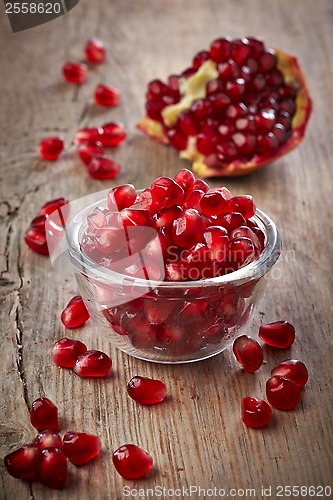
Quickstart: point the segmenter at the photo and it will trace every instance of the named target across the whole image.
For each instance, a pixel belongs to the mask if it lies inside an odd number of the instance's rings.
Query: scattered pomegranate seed
[[[46,430],[53,431],[59,431],[58,410],[52,401],[47,398],[43,397],[35,400],[32,404],[30,412],[30,417],[31,423],[34,427],[40,431]]]
[[[241,409],[242,413],[242,420],[246,426],[256,428],[260,428],[266,426],[269,422],[272,414],[272,410],[271,406],[264,401],[260,399],[251,397],[245,397],[242,401]]]
[[[110,107],[114,107],[119,105],[121,98],[121,91],[113,87],[107,86],[103,84],[100,84],[96,86],[94,93],[94,97],[96,104],[103,106]]]
[[[9,474],[15,478],[20,479],[32,479],[36,478],[37,474],[37,469],[39,464],[40,458],[40,451],[37,445],[33,444],[28,444],[24,446],[5,456],[4,460],[4,464]]]
[[[50,488],[55,489],[61,489],[65,486],[67,478],[67,461],[66,457],[61,449],[55,448],[44,449],[41,453],[42,455],[41,461],[39,465],[38,472],[38,478],[42,483]]]
[[[90,162],[95,155],[103,154],[104,152],[104,148],[101,142],[97,141],[97,142],[84,141],[84,142],[79,143],[77,150],[78,153],[81,159],[85,165],[89,165]]]
[[[291,380],[278,376],[274,376],[267,380],[266,385],[266,395],[269,402],[273,407],[283,410],[290,410],[294,408],[299,403],[300,399],[300,387],[296,383]]]
[[[83,465],[87,463],[98,455],[100,451],[101,447],[101,442],[99,437],[91,434],[78,432],[66,432],[63,439],[63,451],[69,460],[75,465]]]
[[[293,343],[295,339],[295,329],[293,325],[286,321],[279,321],[261,326],[259,330],[259,337],[267,344],[274,347],[282,348],[286,348],[290,347]]]
[[[38,212],[38,215],[46,215],[46,216],[50,215],[56,210],[58,210],[65,205],[69,203],[66,199],[62,198],[57,198],[46,203],[42,206]]]
[[[50,161],[55,161],[63,150],[64,148],[64,144],[63,140],[59,137],[48,137],[41,140],[38,147],[39,155],[42,159]]]
[[[279,376],[291,380],[297,384],[301,388],[307,383],[308,379],[308,371],[304,363],[300,361],[293,359],[288,359],[283,361],[276,366],[271,372],[272,377]]]
[[[78,357],[82,354],[87,351],[86,345],[80,341],[66,338],[62,338],[54,343],[51,349],[51,355],[54,362],[57,366],[65,368],[73,368]]]
[[[52,431],[46,430],[38,434],[34,441],[34,445],[35,444],[38,446],[40,450],[43,450],[49,448],[57,448],[62,449],[63,446],[61,438],[58,433]]]
[[[84,324],[90,317],[89,313],[83,301],[82,297],[78,295],[73,297],[62,312],[61,317],[62,322],[66,328],[75,328],[80,326]]]
[[[91,38],[93,39],[88,40],[84,49],[86,59],[90,62],[95,63],[100,63],[104,61],[106,57],[106,52],[104,44],[102,41],[96,38]]]
[[[111,369],[112,365],[112,361],[108,355],[101,351],[95,350],[88,350],[79,356],[73,368],[73,370],[78,376],[83,377],[104,377],[108,375]]]
[[[100,140],[104,147],[114,147],[118,146],[126,139],[127,135],[127,131],[123,123],[119,122],[109,122],[111,123],[104,124],[101,128],[101,135]]]
[[[83,128],[76,131],[74,139],[75,143],[78,145],[84,142],[88,142],[92,144],[95,143],[100,142],[102,143],[101,139],[103,134],[103,130],[100,128],[90,127],[92,128]]]
[[[127,391],[130,397],[138,403],[142,405],[150,405],[158,403],[164,400],[167,393],[167,389],[165,385],[162,381],[144,377],[139,376],[135,376],[128,382],[127,387]]]
[[[101,154],[93,156],[91,160],[88,165],[88,172],[91,177],[96,179],[103,180],[112,179],[118,176],[122,167],[117,163],[112,160],[105,155]]]
[[[65,64],[62,69],[63,75],[65,80],[70,83],[77,84],[82,84],[87,80],[88,76],[88,68],[86,64],[82,63],[77,63],[70,61]]]
[[[125,479],[137,479],[146,475],[153,467],[153,461],[151,456],[145,451],[133,444],[125,444],[116,450],[112,456],[114,465],[118,473]]]
[[[235,340],[233,346],[233,351],[237,360],[243,367],[248,372],[252,373],[259,369],[263,362],[263,351],[260,345],[253,339],[245,335],[242,335]]]
[[[124,184],[111,189],[110,190],[108,196],[108,206],[109,210],[114,211],[120,211],[131,206],[136,201],[137,195],[135,188],[132,184]]]
[[[46,236],[45,230],[43,231],[33,228],[29,228],[26,232],[24,238],[27,245],[34,251],[43,255],[49,255],[49,253]]]

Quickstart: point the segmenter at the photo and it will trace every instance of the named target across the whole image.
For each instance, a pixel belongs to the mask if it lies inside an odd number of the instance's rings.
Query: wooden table
[[[125,499],[124,485],[133,488],[166,488],[164,498],[172,498],[171,489],[193,487],[225,489],[227,495],[242,498],[254,497],[247,489],[254,488],[257,498],[263,498],[262,489],[272,487],[270,498],[288,498],[284,486],[333,486],[332,419],[332,261],[333,67],[333,10],[330,0],[245,0],[237,2],[212,0],[109,2],[82,0],[70,13],[52,22],[24,32],[12,34],[1,3],[1,176],[0,213],[3,225],[0,233],[1,305],[1,457],[35,437],[29,421],[29,407],[35,398],[46,395],[58,405],[64,428],[97,433],[103,441],[103,452],[90,466],[72,470],[67,489],[61,492],[47,490],[42,486],[12,479],[1,464],[0,499]],[[267,43],[297,55],[304,70],[314,102],[314,111],[306,139],[300,148],[267,168],[246,177],[222,181],[235,193],[252,193],[263,210],[272,216],[280,228],[285,249],[250,328],[257,331],[259,324],[285,318],[297,328],[297,340],[289,351],[265,349],[266,365],[252,376],[242,371],[229,350],[213,359],[195,364],[172,367],[141,362],[116,351],[91,325],[79,331],[66,331],[59,319],[62,308],[76,291],[73,276],[54,273],[48,259],[31,252],[23,240],[24,231],[40,206],[47,200],[62,196],[71,199],[128,181],[142,187],[159,175],[174,175],[181,165],[174,151],[147,139],[135,127],[143,112],[146,82],[158,76],[162,78],[185,67],[195,52],[207,46],[212,39],[227,34],[238,36],[249,34],[263,36]],[[91,180],[72,151],[53,164],[44,162],[36,156],[36,146],[43,136],[61,133],[69,144],[77,127],[97,125],[115,119],[123,120],[129,128],[129,140],[112,155],[124,168],[115,183]],[[261,397],[272,366],[289,356],[305,361],[311,375],[303,394],[301,404],[292,412],[275,411],[271,425],[262,431],[245,428],[240,419],[240,401],[246,394]],[[85,340],[90,346],[111,353],[114,366],[110,380],[84,380],[51,364],[50,345],[64,335]],[[89,82],[79,88],[63,83],[60,68],[68,58],[81,58],[83,43],[94,34],[105,40],[108,48],[108,62],[92,70]],[[111,452],[126,441],[136,443],[153,454],[155,468],[145,481],[123,481],[112,465]],[[126,395],[125,384],[135,374],[160,378],[168,385],[169,399],[157,407],[139,407]],[[99,110],[92,103],[92,89],[100,80],[121,88],[124,102],[115,109]],[[192,492],[192,498],[206,497],[202,492]],[[218,186],[221,180],[213,180],[210,186]],[[312,498],[310,489],[302,498]]]

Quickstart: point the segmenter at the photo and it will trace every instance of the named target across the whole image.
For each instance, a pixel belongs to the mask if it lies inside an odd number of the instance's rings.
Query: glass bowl
[[[80,211],[67,226],[66,232],[67,254],[74,271],[80,293],[84,300],[92,318],[99,326],[99,330],[109,337],[112,344],[129,355],[147,361],[163,363],[184,363],[202,360],[220,353],[228,347],[238,335],[245,333],[251,335],[247,328],[252,313],[262,295],[268,273],[276,262],[281,252],[281,241],[277,227],[267,215],[258,209],[253,219],[265,234],[265,246],[258,258],[242,268],[224,276],[196,281],[177,282],[157,281],[131,277],[99,265],[94,262],[82,252],[80,243],[87,224],[87,216],[97,207],[104,209],[107,205],[107,200],[103,199]]]

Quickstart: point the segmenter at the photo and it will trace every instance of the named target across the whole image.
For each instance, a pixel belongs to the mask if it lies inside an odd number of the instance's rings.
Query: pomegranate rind
[[[232,162],[222,169],[212,168],[205,164],[204,157],[197,150],[192,141],[189,141],[187,149],[180,152],[180,158],[191,161],[193,170],[197,176],[201,178],[242,176],[248,174],[268,165],[272,162],[286,154],[298,146],[304,138],[306,129],[312,110],[312,102],[307,85],[299,64],[297,58],[279,49],[274,48],[277,54],[278,62],[277,67],[283,73],[286,83],[296,88],[298,92],[296,100],[296,111],[292,121],[292,135],[289,140],[280,146],[278,150],[269,155],[261,156],[255,155],[249,162],[243,162],[236,160]],[[137,128],[145,133],[152,138],[163,144],[169,144],[169,140],[164,131],[162,124],[153,120],[147,116],[137,124]]]

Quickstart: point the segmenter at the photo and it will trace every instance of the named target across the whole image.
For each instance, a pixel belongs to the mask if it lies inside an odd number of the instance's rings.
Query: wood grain
[[[277,498],[276,485],[333,485],[332,420],[332,246],[333,80],[333,6],[331,0],[240,0],[208,0],[109,2],[81,0],[78,6],[62,18],[25,32],[12,34],[1,3],[1,107],[0,130],[1,189],[0,194],[1,346],[0,457],[35,437],[28,418],[28,409],[35,398],[46,395],[57,403],[67,429],[79,429],[101,435],[104,453],[89,466],[72,470],[68,488],[62,492],[50,491],[35,482],[31,485],[12,479],[1,464],[0,498],[4,500],[24,499],[122,499],[125,484],[135,488],[178,488],[197,485],[206,488],[254,488],[259,499],[262,487],[272,487],[272,498]],[[171,367],[140,362],[115,350],[91,325],[77,332],[67,332],[58,319],[62,308],[75,291],[73,276],[53,273],[48,259],[31,252],[23,242],[23,232],[39,207],[49,199],[61,196],[73,199],[126,181],[142,187],[159,175],[174,175],[181,165],[174,151],[149,140],[134,128],[143,113],[145,83],[157,76],[162,78],[185,67],[195,52],[207,46],[212,39],[227,34],[238,36],[249,34],[263,36],[267,43],[297,55],[307,77],[315,108],[306,139],[301,147],[268,168],[244,178],[225,180],[225,184],[236,193],[252,193],[263,210],[272,216],[281,230],[285,250],[250,328],[257,329],[260,323],[288,318],[297,328],[297,341],[288,352],[266,349],[267,364],[252,377],[240,370],[230,351],[198,364]],[[121,119],[129,126],[129,142],[112,155],[124,166],[117,182],[104,183],[88,178],[83,167],[71,151],[53,165],[38,160],[35,148],[42,136],[60,132],[69,144],[77,127],[98,124],[115,119]],[[272,424],[262,432],[244,428],[240,420],[240,401],[244,395],[263,396],[265,381],[275,363],[288,357],[301,358],[309,368],[310,380],[302,395],[302,403],[292,412],[275,411]],[[110,379],[98,381],[80,380],[70,372],[56,368],[49,359],[50,345],[64,335],[85,340],[90,346],[111,353],[115,365]],[[92,69],[89,82],[78,90],[61,81],[60,69],[65,59],[82,57],[82,47],[88,36],[99,35],[108,46],[108,63]],[[135,442],[153,454],[156,470],[144,481],[126,483],[114,471],[110,452],[125,442]],[[162,404],[152,408],[139,407],[126,396],[125,383],[136,373],[163,379],[169,388],[169,398]],[[90,100],[95,83],[106,81],[123,90],[123,104],[114,110],[97,110]],[[237,499],[251,496],[238,492]]]

